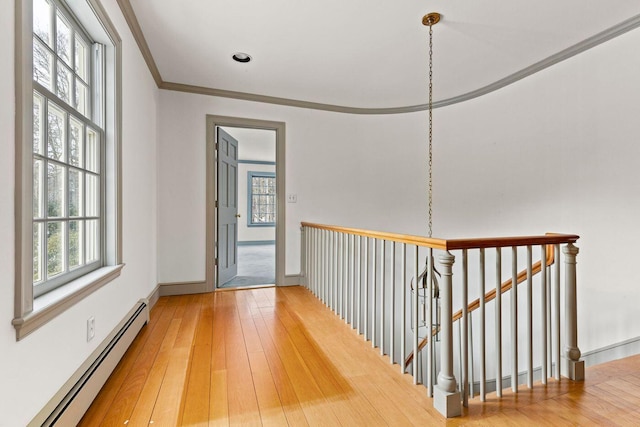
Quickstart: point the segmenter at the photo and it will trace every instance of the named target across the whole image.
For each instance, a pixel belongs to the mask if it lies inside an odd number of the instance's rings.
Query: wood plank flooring
[[[587,369],[585,382],[575,383],[565,379],[529,390],[522,387],[517,394],[508,392],[500,401],[490,394],[485,404],[473,399],[461,418],[446,420],[434,410],[423,386],[413,386],[411,376],[400,374],[398,365],[392,365],[357,334],[303,287],[255,289],[186,296],[162,297],[151,311],[151,321],[139,334],[82,420],[81,426],[347,426],[478,425],[607,425],[640,426],[640,355]]]

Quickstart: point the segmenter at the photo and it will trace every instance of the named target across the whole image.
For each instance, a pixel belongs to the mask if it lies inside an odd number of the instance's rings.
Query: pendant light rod
[[[428,120],[429,124],[428,133],[428,226],[428,237],[432,238],[433,230],[433,151],[432,147],[433,139],[433,34],[432,27],[440,21],[441,15],[435,11],[424,16],[422,20],[422,24],[429,27],[429,59],[428,82]]]

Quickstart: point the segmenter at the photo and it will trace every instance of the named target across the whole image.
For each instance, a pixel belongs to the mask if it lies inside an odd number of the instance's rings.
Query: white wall
[[[317,111],[166,91],[162,91],[160,97],[159,168],[160,172],[158,272],[160,282],[201,281],[205,276],[205,147],[206,114],[210,114],[286,122],[286,194],[297,193],[297,204],[287,204],[286,274],[297,274],[300,270],[300,224],[302,220],[410,232],[425,232],[421,224],[425,197],[413,194],[421,188],[426,178],[420,157],[415,154],[421,151],[426,125],[419,120],[425,115],[402,115],[376,118]],[[390,221],[391,213],[396,220]]]
[[[640,57],[631,54],[640,40],[637,30],[485,97],[435,111],[434,235],[445,238],[542,233],[550,231],[580,234],[579,277],[580,346],[584,352],[640,335],[640,324],[633,321],[640,292],[634,270],[632,242],[640,236],[636,221],[640,215],[638,163],[640,146],[635,142],[640,132],[638,100],[640,96]],[[205,222],[205,114],[212,114],[287,122],[286,193],[297,193],[298,204],[287,204],[286,274],[299,273],[299,222],[307,221],[417,234],[426,234],[426,113],[383,116],[362,116],[316,111],[165,91],[160,94],[160,140],[159,259],[160,282],[204,280]]]
[[[466,103],[449,107],[437,112],[436,189],[437,234],[444,236],[541,233],[549,231],[579,234],[578,276],[579,344],[584,352],[640,336],[640,323],[634,320],[638,312],[637,303],[640,299],[639,277],[635,269],[637,255],[633,247],[640,234],[637,220],[640,216],[640,177],[637,166],[640,159],[639,135],[640,57],[635,54],[640,38],[640,30],[636,30],[497,92]]]
[[[26,425],[40,410],[140,298],[147,297],[156,286],[156,116],[158,91],[122,16],[115,0],[101,0],[123,40],[123,131],[122,152],[123,174],[123,258],[126,264],[120,277],[19,342],[15,341],[15,331],[12,326],[14,293],[14,101],[14,41],[13,2],[6,2],[0,20],[0,86],[0,119],[0,205],[0,286],[0,425],[9,427]],[[96,336],[90,343],[86,343],[86,320],[91,316],[96,316]]]

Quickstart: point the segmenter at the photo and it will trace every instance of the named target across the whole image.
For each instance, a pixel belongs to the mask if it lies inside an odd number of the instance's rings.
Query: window
[[[33,274],[34,296],[39,296],[78,277],[102,266],[103,254],[101,243],[104,239],[103,191],[104,171],[102,160],[105,156],[103,120],[99,113],[104,109],[100,102],[104,100],[101,68],[104,63],[102,46],[92,41],[71,13],[62,4],[52,0],[34,0],[33,5],[33,244]]]
[[[276,216],[276,182],[275,173],[267,172],[256,172],[250,171],[248,174],[248,226],[275,226]]]
[[[120,184],[120,129],[121,103],[120,75],[121,41],[99,0],[73,0],[73,9],[62,0],[18,0],[16,28],[17,49],[16,108],[17,121],[16,144],[16,196],[16,255],[19,268],[16,274],[16,312],[13,322],[19,339],[41,326],[73,304],[119,275],[121,267]]]

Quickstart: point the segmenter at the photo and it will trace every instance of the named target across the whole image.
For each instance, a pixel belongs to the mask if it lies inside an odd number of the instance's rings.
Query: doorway
[[[218,148],[217,163],[218,225],[217,229],[218,277],[217,286],[221,288],[275,285],[276,201],[276,136],[274,130],[232,127],[216,127]]]
[[[207,285],[208,289],[284,284],[284,123],[216,116],[207,116]]]

